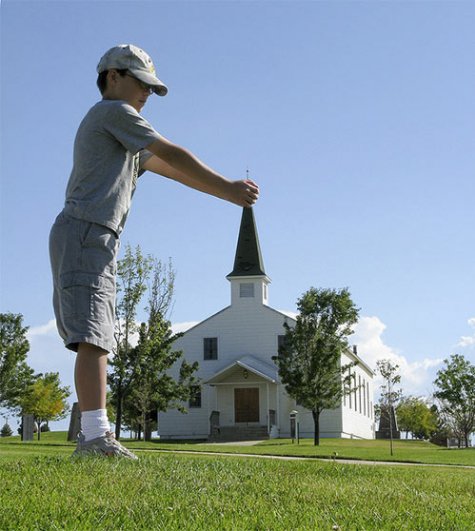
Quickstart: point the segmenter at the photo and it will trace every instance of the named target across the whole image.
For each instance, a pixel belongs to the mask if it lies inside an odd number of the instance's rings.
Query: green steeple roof
[[[264,269],[254,216],[252,208],[243,208],[240,228],[233,270],[227,277],[252,276],[266,276]]]

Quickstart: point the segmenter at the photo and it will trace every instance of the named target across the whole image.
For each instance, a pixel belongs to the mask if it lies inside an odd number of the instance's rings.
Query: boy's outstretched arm
[[[250,207],[257,201],[259,194],[259,187],[252,180],[240,180],[232,181],[227,179],[204,164],[194,154],[162,137],[145,148],[154,155],[145,162],[143,169],[148,170],[177,181],[190,187],[229,201],[243,207]]]

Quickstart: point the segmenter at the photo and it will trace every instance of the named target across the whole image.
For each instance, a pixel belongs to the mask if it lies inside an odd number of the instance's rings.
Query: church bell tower
[[[231,282],[231,305],[240,305],[261,304],[268,305],[268,286],[271,281],[265,272],[259,242],[252,206],[243,210],[236,251],[233,271],[226,278]]]

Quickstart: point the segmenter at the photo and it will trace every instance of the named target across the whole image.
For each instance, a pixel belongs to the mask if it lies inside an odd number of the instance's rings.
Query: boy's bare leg
[[[116,440],[111,432],[106,410],[107,358],[107,352],[95,346],[85,343],[79,343],[75,369],[75,382],[81,416],[81,432],[78,437],[78,445],[73,455],[80,456],[93,454],[108,457],[123,457],[136,460],[136,456]]]
[[[107,352],[99,347],[86,343],[80,343],[78,347],[75,368],[75,383],[80,412],[104,409],[106,409],[107,364]]]

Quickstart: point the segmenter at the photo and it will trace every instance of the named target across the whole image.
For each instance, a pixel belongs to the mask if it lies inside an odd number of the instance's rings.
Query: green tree
[[[20,403],[23,414],[32,414],[38,426],[38,440],[40,440],[41,428],[41,423],[53,420],[59,420],[65,416],[69,409],[67,399],[71,394],[68,387],[61,387],[59,373],[45,373],[45,375],[38,375],[33,383],[27,389]]]
[[[175,408],[184,413],[188,410],[182,404],[191,398],[193,388],[199,381],[193,376],[198,368],[198,362],[191,364],[182,359],[178,380],[171,376],[168,372],[177,361],[183,356],[183,352],[172,349],[173,342],[182,334],[173,335],[170,324],[157,313],[151,322],[142,324],[139,342],[135,350],[137,361],[135,378],[131,387],[130,400],[134,405],[136,413],[135,422],[144,432],[145,441],[150,438],[151,430],[149,424],[155,420],[157,411],[165,411],[170,408]]]
[[[396,409],[399,429],[406,432],[406,439],[411,432],[413,438],[420,439],[429,439],[437,429],[437,425],[438,421],[437,416],[432,408],[428,406],[426,402],[423,398],[410,396],[401,398],[401,399]]]
[[[0,432],[0,437],[8,437],[12,436],[13,432],[11,428],[7,422],[6,422],[2,428]]]
[[[434,397],[439,401],[441,414],[446,418],[446,425],[451,427],[458,438],[463,440],[468,448],[470,435],[475,429],[475,366],[470,363],[463,355],[455,354],[443,361],[446,365],[445,369],[438,371],[434,385],[439,389],[434,393]]]
[[[396,428],[393,422],[393,418],[395,407],[402,395],[402,390],[395,387],[396,385],[400,383],[401,377],[398,373],[399,366],[397,364],[393,364],[389,359],[377,360],[377,369],[383,378],[385,383],[381,386],[380,409],[380,416],[387,415],[389,419],[390,437],[390,453],[393,457],[393,435]]]
[[[430,442],[438,445],[445,446],[447,445],[447,439],[452,438],[456,436],[451,420],[447,418],[447,416],[441,412],[437,404],[433,404],[431,407],[431,411],[436,419],[437,423],[436,428],[432,434],[431,433]]]
[[[156,422],[157,411],[165,411],[171,407],[176,408],[182,412],[186,411],[182,403],[190,398],[192,389],[198,382],[193,375],[198,368],[198,363],[190,364],[183,360],[180,367],[178,381],[169,375],[169,370],[183,355],[182,351],[172,350],[173,343],[183,334],[173,334],[170,323],[166,317],[172,302],[175,275],[171,263],[165,264],[158,260],[154,260],[152,268],[151,283],[148,302],[148,322],[141,325],[138,343],[131,356],[134,360],[134,375],[130,387],[130,394],[127,399],[129,418],[130,422],[138,432],[143,431],[145,440],[150,439],[152,423]]]
[[[357,362],[341,365],[342,354],[349,348],[348,337],[352,332],[352,326],[357,322],[359,309],[355,307],[348,290],[318,289],[312,287],[298,300],[297,305],[299,311],[294,329],[285,323],[285,339],[277,357],[273,358],[277,365],[281,379],[289,396],[295,399],[297,403],[311,411],[314,422],[314,445],[320,445],[320,416],[323,410],[338,407],[343,396],[355,391],[351,386],[355,379],[350,370]]]
[[[8,409],[17,409],[22,394],[28,386],[33,380],[33,370],[27,365],[26,360],[29,349],[29,343],[26,337],[28,327],[24,327],[22,323],[23,318],[22,314],[2,313],[0,315],[0,408],[4,407]]]
[[[135,369],[131,357],[132,348],[131,341],[132,335],[137,332],[137,326],[136,317],[139,304],[147,288],[147,280],[149,276],[151,267],[151,258],[143,255],[139,246],[134,250],[127,244],[123,260],[118,260],[117,271],[117,293],[116,318],[116,330],[115,334],[116,346],[110,364],[110,369],[108,375],[108,381],[111,391],[111,402],[116,414],[115,431],[116,439],[120,438],[124,401],[129,391],[129,387],[133,377]]]

